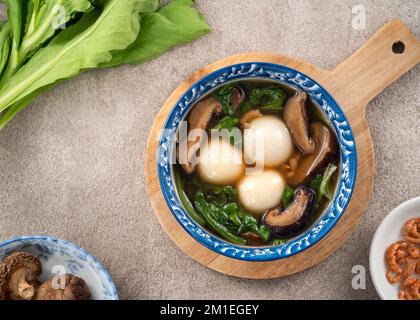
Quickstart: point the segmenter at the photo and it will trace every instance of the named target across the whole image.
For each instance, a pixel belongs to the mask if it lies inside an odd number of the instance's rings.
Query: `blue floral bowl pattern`
[[[233,65],[216,71],[203,78],[190,87],[174,106],[165,124],[163,133],[160,139],[158,147],[158,173],[161,187],[166,203],[176,219],[181,225],[192,237],[211,250],[231,258],[250,261],[268,261],[285,258],[298,253],[310,247],[319,241],[331,230],[341,217],[349,202],[355,185],[357,169],[357,158],[355,142],[351,128],[345,114],[331,95],[318,83],[306,75],[288,67],[276,64],[255,62]],[[325,212],[306,232],[282,245],[262,247],[249,247],[232,244],[217,237],[201,227],[187,214],[179,200],[174,183],[171,162],[175,154],[174,139],[180,123],[185,117],[190,109],[202,96],[220,86],[230,82],[247,79],[261,79],[275,81],[305,91],[329,120],[333,127],[339,142],[341,162],[339,179],[334,198]]]
[[[11,239],[0,243],[0,261],[12,253],[18,251],[24,251],[39,257],[43,267],[43,272],[39,280],[43,282],[60,273],[71,273],[85,280],[92,294],[91,300],[118,300],[118,294],[115,286],[110,276],[103,266],[97,260],[97,259],[85,250],[70,242],[63,240],[45,236],[25,236]]]

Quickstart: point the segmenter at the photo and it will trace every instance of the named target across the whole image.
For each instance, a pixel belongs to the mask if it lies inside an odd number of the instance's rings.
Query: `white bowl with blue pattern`
[[[357,171],[357,157],[355,140],[349,123],[343,111],[333,97],[318,83],[303,73],[285,66],[271,63],[249,62],[230,66],[220,69],[204,77],[191,86],[175,104],[165,124],[163,132],[158,145],[158,173],[160,184],[166,203],[177,221],[191,236],[203,245],[216,252],[231,258],[249,261],[270,261],[289,257],[309,248],[319,241],[335,226],[347,207],[355,186]],[[334,198],[322,216],[304,233],[278,246],[254,247],[241,246],[230,243],[220,238],[198,225],[185,211],[179,199],[174,183],[172,162],[175,156],[175,137],[180,123],[199,99],[211,91],[230,82],[247,79],[256,80],[260,79],[274,81],[298,89],[305,91],[322,113],[326,116],[335,132],[338,140],[340,152],[340,174]]]
[[[86,251],[78,246],[68,241],[46,236],[23,236],[10,239],[0,243],[0,260],[2,260],[7,256],[14,252],[21,251],[27,252],[39,257],[43,268],[43,272],[39,280],[43,282],[58,274],[69,273],[73,274],[83,279],[88,286],[91,292],[91,300],[118,300],[118,294],[115,286],[109,274],[96,258]]]

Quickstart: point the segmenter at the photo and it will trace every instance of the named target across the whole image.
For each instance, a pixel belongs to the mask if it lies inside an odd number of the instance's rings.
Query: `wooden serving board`
[[[286,276],[306,269],[319,263],[335,251],[349,236],[358,224],[368,205],[372,191],[375,167],[373,146],[369,129],[365,116],[365,108],[369,101],[420,61],[420,43],[405,25],[399,20],[392,20],[384,26],[353,55],[332,70],[322,70],[304,61],[276,54],[262,53],[249,53],[228,57],[207,66],[196,72],[179,85],[166,101],[155,120],[148,140],[146,159],[146,185],[155,214],[164,229],[175,243],[185,252],[198,262],[210,268],[228,275],[246,278],[265,279]],[[218,254],[206,248],[190,236],[177,222],[167,206],[160,188],[157,170],[157,150],[159,134],[172,108],[189,87],[204,76],[223,67],[244,62],[269,62],[287,66],[306,74],[321,84],[333,96],[344,111],[351,125],[356,141],[358,159],[358,174],[355,189],[348,207],[335,227],[317,244],[298,254],[284,259],[267,262],[251,262],[232,259]],[[394,53],[394,51],[400,52],[404,46],[404,53]]]

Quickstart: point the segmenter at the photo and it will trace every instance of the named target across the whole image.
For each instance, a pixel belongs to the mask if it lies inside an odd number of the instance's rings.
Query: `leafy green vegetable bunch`
[[[231,101],[232,96],[235,86],[239,86],[242,84],[237,84],[235,85],[231,83],[223,86],[215,93],[215,97],[218,99],[222,106],[222,110],[224,115],[218,123],[212,129],[232,129],[240,124],[240,118],[245,112],[250,110],[255,107],[257,107],[262,111],[280,113],[284,108],[284,104],[286,100],[286,93],[281,88],[274,86],[255,88],[249,90],[247,97],[236,110],[233,107]]]
[[[191,202],[182,179],[179,172],[175,170],[175,180],[178,193],[180,200],[189,215],[200,225],[208,227],[226,239],[234,243],[244,245],[246,244],[246,240],[239,235],[251,231],[260,237],[262,242],[267,242],[270,237],[270,233],[268,229],[257,221],[253,216],[238,205],[237,194],[237,190],[231,186],[226,186],[222,187],[205,185],[196,179],[190,179],[188,183],[195,186],[192,195],[193,203]]]
[[[28,105],[40,94],[50,89],[66,79],[73,78],[88,69],[110,67],[126,64],[138,64],[155,57],[177,45],[188,43],[207,33],[210,29],[202,15],[196,10],[192,8],[193,0],[173,0],[159,9],[159,0],[0,0],[7,8],[8,20],[0,23],[0,129],[4,127],[17,113]]]

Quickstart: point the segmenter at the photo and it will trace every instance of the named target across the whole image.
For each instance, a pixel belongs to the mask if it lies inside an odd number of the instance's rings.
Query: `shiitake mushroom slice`
[[[295,190],[293,199],[289,206],[283,210],[280,206],[271,209],[266,212],[262,218],[262,222],[270,231],[275,238],[284,239],[292,237],[300,233],[308,224],[316,198],[315,193],[312,189],[305,187],[300,187]]]
[[[304,155],[299,162],[294,175],[288,178],[288,184],[294,187],[307,183],[318,173],[322,170],[337,153],[337,143],[334,135],[327,126],[319,122],[313,122],[310,126],[310,128],[315,145],[313,153]]]
[[[214,113],[219,113],[222,111],[222,107],[219,101],[213,97],[209,97],[197,103],[194,107],[190,115],[188,120],[189,132],[192,130],[198,129],[202,130],[203,134],[208,127],[210,121]],[[177,156],[179,162],[182,166],[184,170],[187,174],[192,174],[195,170],[196,164],[194,161],[196,154],[200,148],[202,143],[202,134],[193,141],[187,140],[186,149],[186,160],[184,155],[185,150],[177,150],[178,152]],[[183,137],[180,139],[187,139],[187,137]]]
[[[231,104],[234,110],[237,110],[242,102],[245,100],[246,96],[246,95],[242,87],[240,86],[234,86],[231,97]]]
[[[304,154],[314,153],[315,148],[315,143],[311,137],[308,128],[308,120],[306,104],[307,98],[307,93],[301,91],[297,91],[295,95],[288,100],[285,107],[283,117],[286,124],[289,129],[291,136],[296,147]]]

